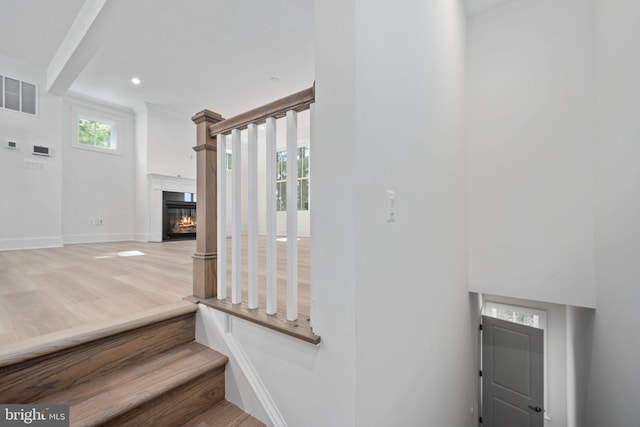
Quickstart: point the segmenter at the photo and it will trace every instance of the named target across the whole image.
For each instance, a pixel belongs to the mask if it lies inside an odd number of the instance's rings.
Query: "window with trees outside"
[[[123,153],[122,141],[119,141],[119,132],[123,122],[121,116],[104,111],[97,110],[81,105],[71,105],[71,141],[72,147],[109,154],[122,155]]]
[[[112,133],[113,123],[105,123],[98,121],[84,118],[80,118],[78,122],[78,142],[83,145],[106,149],[116,149],[115,141],[112,137]]]
[[[297,210],[302,211],[309,211],[309,147],[304,146],[297,149],[297,171],[298,175],[297,182]],[[287,150],[282,150],[276,152],[276,206],[278,211],[286,211],[287,207],[286,203],[287,201],[286,185],[287,179]]]

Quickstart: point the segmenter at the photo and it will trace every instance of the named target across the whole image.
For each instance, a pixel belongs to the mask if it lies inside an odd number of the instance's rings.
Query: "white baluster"
[[[267,314],[275,314],[277,311],[277,265],[276,218],[276,123],[276,119],[272,117],[266,119],[266,177],[265,181],[266,187],[266,286],[266,306]]]
[[[297,186],[298,169],[297,154],[297,113],[291,110],[286,113],[287,123],[287,179],[286,183],[287,193],[287,199],[286,203],[287,213],[287,320],[292,321],[297,319],[298,315],[298,278],[297,245],[297,195],[298,191]]]
[[[226,153],[226,135],[217,135],[217,171],[216,175],[217,181],[217,254],[217,298],[222,300],[227,298],[227,289],[226,285],[227,273],[226,222],[226,212],[227,208],[226,191],[227,164]]]
[[[248,125],[248,174],[248,231],[248,308],[253,309],[258,307],[259,298],[258,283],[258,183],[257,126],[253,123]]]
[[[234,129],[232,132],[232,177],[233,181],[232,196],[232,293],[232,303],[235,304],[241,303],[242,293],[242,246],[241,223],[242,223],[241,204],[242,191],[241,184],[241,143],[240,130]]]

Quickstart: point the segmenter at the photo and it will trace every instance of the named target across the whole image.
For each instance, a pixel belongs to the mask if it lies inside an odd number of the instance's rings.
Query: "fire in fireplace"
[[[163,241],[184,239],[195,239],[196,235],[196,197],[195,193],[167,192],[163,192]]]

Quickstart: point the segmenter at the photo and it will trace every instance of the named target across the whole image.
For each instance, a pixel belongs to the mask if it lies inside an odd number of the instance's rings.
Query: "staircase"
[[[59,338],[41,341],[37,344],[2,352],[0,356],[0,403],[29,403],[70,404],[70,425],[75,426],[110,425],[115,426],[231,426],[254,427],[265,425],[225,400],[225,368],[227,357],[195,342],[195,304],[183,302],[172,307],[152,311],[145,315]]]

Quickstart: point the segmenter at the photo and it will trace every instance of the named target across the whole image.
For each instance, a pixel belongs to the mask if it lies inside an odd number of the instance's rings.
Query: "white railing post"
[[[248,134],[248,171],[247,175],[248,183],[248,222],[247,226],[248,238],[248,308],[253,309],[258,308],[259,297],[258,282],[258,177],[257,134],[257,127],[254,123],[250,123],[247,128]]]
[[[297,202],[298,184],[297,179],[298,175],[297,148],[297,112],[290,110],[286,112],[287,126],[287,145],[286,182],[287,196],[286,200],[287,222],[287,320],[292,321],[297,320],[298,314],[298,279],[297,234],[297,215],[298,211]]]
[[[277,311],[277,254],[276,229],[277,225],[276,221],[277,217],[276,209],[276,119],[272,117],[266,119],[266,177],[265,181],[266,189],[266,290],[266,308],[267,314],[275,314]]]
[[[232,197],[232,292],[232,304],[237,304],[241,303],[242,293],[242,243],[241,226],[242,222],[241,205],[241,198],[242,194],[241,181],[242,174],[241,165],[241,139],[240,130],[234,129],[232,132],[232,182],[233,186]]]
[[[226,192],[227,163],[226,152],[226,135],[220,134],[217,137],[217,215],[218,256],[217,271],[217,298],[223,300],[227,298],[227,288],[226,283],[227,273],[226,222],[227,199]]]

